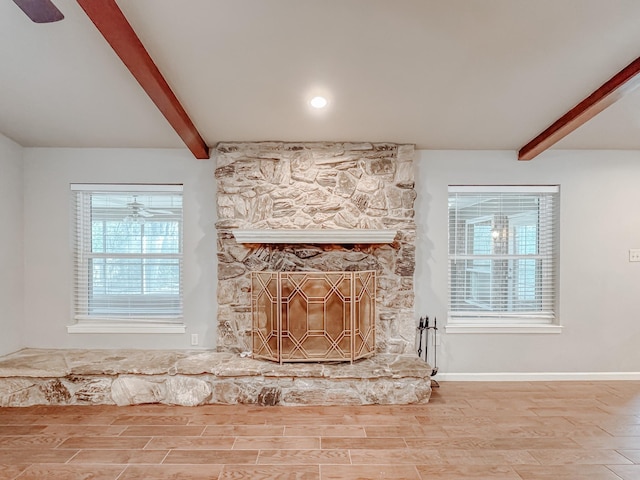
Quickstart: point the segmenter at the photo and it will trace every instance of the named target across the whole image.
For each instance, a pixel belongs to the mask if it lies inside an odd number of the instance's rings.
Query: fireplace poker
[[[419,324],[417,328],[418,329],[419,341],[418,352],[418,356],[421,357],[422,351],[422,347],[423,333],[425,329],[424,318],[420,316],[419,323]]]
[[[432,370],[431,376],[435,376],[436,375],[438,371],[437,362],[437,350],[436,346],[437,346],[438,333],[437,322],[437,317],[434,317],[434,328],[433,326],[434,334],[434,364]]]
[[[425,328],[426,332],[425,347],[425,362],[429,363],[428,362],[428,357],[429,337],[429,328],[430,330],[429,322],[429,318],[430,317],[426,316]]]

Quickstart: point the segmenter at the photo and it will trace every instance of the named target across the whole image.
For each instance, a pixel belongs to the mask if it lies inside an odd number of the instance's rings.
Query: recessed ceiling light
[[[321,96],[314,96],[310,101],[310,105],[315,108],[320,109],[325,107],[326,106],[328,102],[326,98]]]

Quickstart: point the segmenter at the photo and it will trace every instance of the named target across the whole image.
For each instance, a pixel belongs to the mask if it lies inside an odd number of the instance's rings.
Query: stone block
[[[350,153],[346,153],[334,155],[319,154],[315,151],[313,155],[314,157],[315,165],[325,167],[330,166],[334,168],[338,168],[340,166],[344,166],[344,164],[350,164],[354,163],[357,158],[357,155]]]
[[[260,159],[259,164],[260,171],[262,175],[266,182],[272,183],[275,181],[276,177],[277,168],[280,161],[279,159],[268,159]]]
[[[204,405],[211,397],[212,393],[212,389],[209,383],[200,378],[182,376],[168,377],[165,382],[165,390],[166,394],[162,402],[163,403],[174,405],[193,406]]]
[[[367,175],[361,177],[357,183],[356,190],[367,193],[372,193],[378,191],[382,185],[380,180],[372,176]]]
[[[233,165],[223,165],[225,166],[220,166],[215,169],[215,177],[218,179],[224,178],[233,177],[235,173],[235,169]]]
[[[402,248],[396,266],[396,273],[401,276],[413,276],[415,269],[415,246],[406,244],[402,246]]]
[[[386,215],[387,207],[387,198],[382,190],[377,190],[376,192],[372,193],[370,197],[369,208],[384,211]]]
[[[60,378],[54,378],[40,383],[39,387],[47,404],[56,405],[63,405],[68,403],[71,398],[71,394],[66,385],[62,382]]]
[[[57,357],[51,358],[47,350],[35,349],[31,349],[21,353],[21,351],[3,357],[3,361],[0,365],[0,377],[14,376],[15,372],[20,372],[20,376],[29,377],[58,376],[64,376],[69,372],[69,368],[64,360]]]
[[[257,162],[251,159],[243,160],[236,161],[233,165],[234,167],[234,174],[236,178],[243,182],[249,181],[264,180],[265,178],[261,170],[261,165],[259,161]]]
[[[217,382],[213,384],[210,402],[214,404],[227,404],[232,405],[240,403],[239,401],[242,391],[239,384],[228,381],[223,382]],[[246,403],[256,403],[250,401]]]
[[[314,158],[313,153],[306,149],[303,149],[292,155],[291,166],[292,172],[300,172],[308,170],[314,167],[315,162]]]
[[[300,171],[295,169],[291,174],[291,178],[294,180],[300,181],[308,183],[313,183],[318,175],[319,170],[316,168],[312,168]]]
[[[362,193],[357,193],[353,196],[352,201],[354,206],[355,205],[361,212],[365,212],[368,207],[370,199],[369,195]]]
[[[400,209],[403,204],[403,200],[402,193],[404,190],[394,186],[387,185],[385,188],[385,193],[387,201],[388,209],[393,210]]]
[[[393,175],[395,171],[396,167],[396,163],[390,158],[378,158],[371,161],[366,164],[366,170],[367,174],[372,175]]]
[[[166,389],[164,384],[156,379],[150,380],[144,378],[128,376],[121,376],[114,380],[111,387],[111,396],[116,405],[122,406],[127,405],[133,405],[151,403],[161,403],[166,395]]]
[[[75,390],[73,394],[75,401],[74,403],[98,405],[112,403],[111,392],[111,388],[113,379],[110,377],[86,377],[74,377],[70,380],[75,384]]]
[[[234,278],[244,274],[246,270],[242,264],[238,263],[219,263],[218,268],[218,280],[225,280]]]
[[[310,246],[305,247],[294,247],[293,252],[298,258],[305,259],[313,257],[318,255],[322,253],[322,249],[316,247]]]
[[[287,186],[291,184],[291,180],[292,176],[291,171],[291,163],[289,159],[283,158],[278,164],[275,172],[274,173],[274,179],[273,183],[279,185],[283,186]]]
[[[312,220],[313,224],[323,225],[335,218],[336,213],[328,213],[318,212],[313,215]]]
[[[296,379],[292,388],[283,389],[281,395],[281,405],[362,405],[362,398],[354,389],[342,387],[335,385],[329,386],[326,382],[316,381],[300,381]]]
[[[259,392],[256,403],[261,406],[272,406],[279,405],[281,400],[281,390],[276,387],[265,387]]]
[[[412,162],[403,162],[397,164],[394,180],[395,185],[401,188],[408,189],[413,189],[415,185],[415,177]]]
[[[413,162],[415,154],[415,146],[411,144],[401,144],[403,145],[398,145],[397,152],[396,156],[398,163]]]
[[[12,373],[10,376],[5,373],[2,382],[0,382],[0,407],[15,406],[24,406],[36,404],[38,402],[32,402],[33,393],[35,393],[39,400],[43,397],[37,395],[40,393],[37,389],[33,389],[37,382],[35,379],[21,378],[15,378]],[[18,371],[14,371],[15,373],[19,373]]]
[[[355,206],[351,204],[347,204],[341,211],[336,213],[334,217],[334,221],[339,227],[346,228],[355,228],[358,224],[361,213]]]
[[[417,197],[417,194],[415,190],[411,189],[412,190],[403,190],[402,193],[402,207],[405,209],[412,209],[414,208],[414,204]]]
[[[339,171],[336,175],[336,185],[333,191],[334,194],[345,198],[350,198],[353,194],[358,184],[358,179],[352,175],[348,172],[344,171]]]
[[[243,244],[236,244],[228,246],[226,250],[229,254],[231,258],[237,262],[243,262],[251,252],[251,249],[247,247]]]

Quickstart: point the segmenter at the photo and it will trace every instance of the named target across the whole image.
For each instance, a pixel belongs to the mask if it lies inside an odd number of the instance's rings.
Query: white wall
[[[640,247],[640,207],[640,151],[550,151],[529,162],[517,162],[515,152],[494,151],[420,151],[417,160],[417,203],[418,244],[416,280],[416,313],[438,317],[440,326],[444,326],[447,312],[447,185],[452,184],[559,184],[561,189],[560,294],[559,319],[564,328],[562,334],[447,334],[441,328],[442,342],[439,352],[440,371],[446,373],[545,372],[640,372],[640,263],[628,263],[628,249]]]
[[[24,150],[25,298],[24,344],[29,347],[56,348],[192,348],[190,342],[191,333],[198,333],[200,338],[199,348],[213,348],[216,343],[216,270],[215,199],[214,166],[211,160],[197,160],[185,149],[98,149],[28,148]],[[187,334],[67,334],[66,326],[72,324],[72,255],[70,237],[70,183],[184,183],[184,321],[187,326]]]
[[[23,176],[22,147],[0,134],[0,312],[0,356],[12,352],[22,347],[21,331],[23,319],[23,277],[24,273],[23,260],[23,197],[22,192]]]
[[[16,333],[22,316],[20,283],[13,280],[22,273],[20,254],[2,257],[0,327],[11,335],[0,335],[0,351],[22,346],[61,348],[190,348],[190,333],[200,333],[202,349],[215,347],[216,287],[215,187],[212,161],[196,160],[185,150],[111,149],[28,149],[24,149],[24,228],[25,290],[23,338]],[[444,326],[447,309],[447,184],[557,184],[561,185],[560,322],[565,327],[562,334],[447,334],[441,328],[442,344],[438,349],[441,374],[520,372],[640,372],[640,263],[628,263],[628,248],[640,248],[640,218],[634,210],[640,207],[640,151],[550,151],[530,162],[517,162],[515,152],[494,151],[418,151],[417,156],[417,185],[416,220],[418,227],[416,286],[416,315],[438,316],[440,326]],[[143,335],[67,334],[66,327],[71,321],[70,182],[184,183],[185,221],[185,311],[186,335]],[[0,214],[2,225],[22,226],[19,210],[6,205],[21,202],[21,148],[0,137],[1,193]],[[5,242],[19,250],[22,238],[21,234],[0,235],[0,255],[6,254]],[[10,264],[8,277],[4,264]]]

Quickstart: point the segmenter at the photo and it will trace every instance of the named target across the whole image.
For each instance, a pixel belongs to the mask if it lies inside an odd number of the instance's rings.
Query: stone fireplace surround
[[[262,142],[258,143],[220,143],[215,151],[217,188],[218,298],[218,352],[251,352],[251,271],[340,271],[373,270],[377,271],[378,287],[377,291],[376,348],[378,353],[409,354],[415,351],[414,287],[415,241],[414,201],[416,197],[413,167],[414,147],[410,145],[358,143],[302,143]],[[240,243],[235,236],[240,232],[261,230],[267,235],[281,231],[319,231],[340,234],[348,230],[369,231],[396,231],[395,237],[384,243],[315,243],[310,241],[297,243]]]

